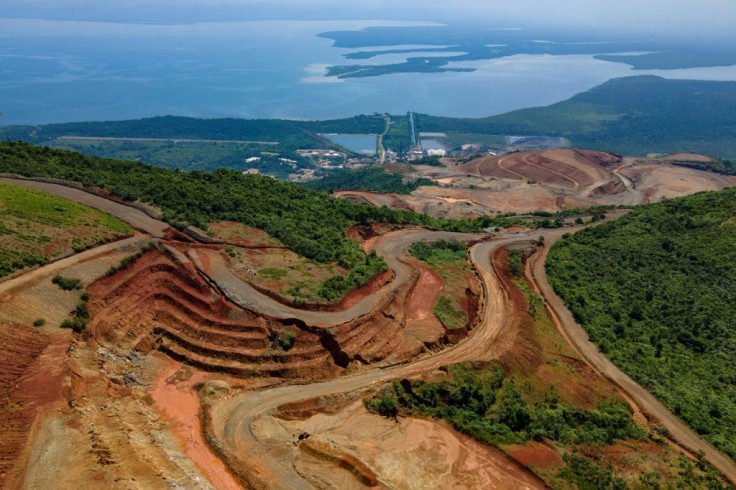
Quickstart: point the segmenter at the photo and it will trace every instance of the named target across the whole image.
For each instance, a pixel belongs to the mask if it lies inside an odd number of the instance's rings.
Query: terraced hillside
[[[459,168],[463,171],[477,175],[506,179],[539,182],[574,190],[593,190],[616,180],[609,171],[612,165],[621,161],[620,157],[607,153],[579,150],[548,150],[516,153],[508,155],[479,158]]]
[[[405,283],[384,293],[371,311],[333,326],[286,317],[279,318],[237,306],[212,285],[207,272],[222,265],[213,263],[200,269],[208,254],[198,252],[195,245],[163,241],[140,257],[89,287],[91,320],[88,329],[97,339],[146,352],[157,349],[176,359],[200,369],[243,377],[318,379],[333,377],[352,365],[370,364],[386,360],[403,360],[423,351],[427,345],[439,345],[446,341],[446,331],[441,328],[429,331],[413,329],[414,319],[406,317],[406,302],[412,300],[420,274],[412,270]],[[328,319],[339,316],[339,312],[314,313],[312,317]],[[220,285],[227,292],[231,287]]]

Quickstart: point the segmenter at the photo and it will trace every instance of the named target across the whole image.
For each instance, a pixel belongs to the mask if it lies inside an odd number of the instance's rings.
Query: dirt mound
[[[475,160],[458,168],[466,173],[486,177],[534,182],[571,189],[583,189],[591,187],[598,187],[613,179],[605,168],[620,161],[620,157],[606,153],[583,150],[569,150],[565,149],[521,152],[498,156],[486,157]]]

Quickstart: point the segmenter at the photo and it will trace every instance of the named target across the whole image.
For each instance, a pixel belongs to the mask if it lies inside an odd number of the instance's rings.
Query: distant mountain
[[[451,118],[416,114],[417,129],[426,132],[443,132],[452,135],[477,135],[554,136],[568,138],[574,147],[634,155],[653,153],[697,152],[728,160],[736,160],[736,82],[723,82],[664,79],[653,75],[613,79],[567,100],[549,106],[524,109],[485,118]],[[190,138],[279,142],[278,146],[250,144],[248,151],[208,155],[215,147],[210,143],[193,158],[172,160],[154,152],[141,153],[142,159],[153,164],[186,169],[225,166],[241,169],[231,163],[253,155],[274,151],[298,160],[295,149],[316,147],[331,148],[334,144],[319,135],[325,133],[375,134],[383,130],[385,122],[379,114],[332,121],[303,121],[228,119],[201,119],[172,116],[123,121],[56,124],[37,126],[0,126],[0,138],[71,148],[90,154],[115,158],[133,158],[129,147],[120,148],[120,142],[97,142],[93,145],[84,145],[57,138],[70,135],[96,137],[139,138]],[[393,128],[390,137],[408,136],[408,124],[394,124],[405,133],[399,136]],[[405,121],[405,116],[391,117],[394,122]]]
[[[668,153],[686,151],[703,153],[721,158],[736,160],[736,82],[673,80],[652,76],[639,76],[614,79],[569,99],[549,106],[519,110],[491,117],[476,119],[461,119],[417,115],[417,123],[421,130],[469,134],[542,135],[567,137],[575,147],[609,151],[630,155],[641,155],[654,152]]]

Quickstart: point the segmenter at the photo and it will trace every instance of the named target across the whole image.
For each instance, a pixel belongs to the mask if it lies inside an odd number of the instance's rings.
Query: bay
[[[4,115],[3,124],[37,124],[74,121],[131,119],[167,114],[184,116],[304,119],[330,119],[377,112],[401,114],[411,111],[454,117],[482,117],[525,107],[545,105],[562,100],[614,77],[651,73],[667,77],[727,80],[736,80],[736,67],[704,68],[681,70],[633,71],[628,65],[597,60],[587,55],[517,55],[504,58],[451,64],[476,69],[468,73],[401,73],[377,77],[344,79],[323,76],[328,66],[347,63],[343,55],[354,50],[332,47],[332,41],[317,34],[334,29],[360,29],[372,26],[418,26],[432,23],[389,21],[274,21],[171,24],[138,24],[10,19],[0,19],[0,110]],[[393,54],[359,61],[363,63],[400,62],[405,56]]]

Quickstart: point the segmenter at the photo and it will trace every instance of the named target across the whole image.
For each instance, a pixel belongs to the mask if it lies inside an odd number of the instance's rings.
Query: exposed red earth
[[[323,485],[360,489],[368,485],[413,488],[543,488],[545,484],[522,464],[551,468],[558,462],[547,447],[513,447],[507,454],[475,442],[437,421],[408,418],[396,422],[368,413],[359,401],[366,391],[395,378],[434,376],[440,366],[467,360],[500,361],[513,368],[516,355],[529,353],[530,339],[525,335],[518,296],[502,272],[504,247],[527,245],[529,237],[496,238],[473,245],[469,256],[482,285],[476,323],[465,338],[452,345],[430,312],[437,279],[425,266],[406,258],[406,248],[415,241],[454,237],[474,242],[479,236],[411,230],[402,230],[368,236],[366,245],[385,257],[394,274],[390,283],[364,291],[335,311],[306,310],[288,306],[260,292],[232,272],[220,252],[225,245],[197,244],[169,231],[160,222],[153,227],[162,238],[129,265],[106,277],[104,272],[140,247],[149,238],[139,237],[93,249],[0,284],[1,334],[8,337],[14,357],[3,363],[17,365],[13,380],[34,373],[62,387],[41,402],[55,409],[17,412],[29,429],[0,446],[12,487],[96,488],[163,488],[168,486],[302,488]],[[59,333],[54,322],[34,331],[30,325],[38,310],[54,304],[53,317],[60,321],[75,305],[79,297],[46,285],[56,271],[73,271],[88,288],[91,319],[85,334]],[[583,355],[587,361],[569,365],[592,380],[601,371],[655,422],[669,429],[674,439],[697,451],[705,442],[678,430],[669,411],[650,410],[645,393],[622,386],[618,378]],[[711,448],[705,458],[736,483],[732,465]],[[532,359],[514,368],[546,378],[546,368]],[[544,235],[547,245],[572,228],[534,232],[533,238]],[[562,318],[559,328],[572,339],[571,326]],[[555,175],[560,187],[576,188],[574,184]],[[139,219],[125,209],[120,217],[129,222]],[[7,396],[12,402],[20,397],[18,388]],[[293,336],[293,345],[286,348],[282,340]],[[79,189],[71,198],[88,199]],[[540,287],[547,300],[557,297]],[[20,392],[37,393],[30,384]],[[586,181],[578,175],[577,188]]]
[[[471,217],[497,212],[529,213],[535,211],[555,212],[571,208],[581,208],[604,204],[611,205],[625,205],[647,203],[691,194],[698,191],[717,190],[736,185],[736,178],[682,166],[690,162],[701,164],[712,159],[701,155],[680,154],[662,158],[629,158],[607,153],[584,150],[555,149],[522,152],[478,158],[463,165],[441,167],[419,167],[414,176],[433,179],[440,186],[422,186],[408,195],[384,194],[360,191],[338,191],[336,196],[378,206],[383,205],[400,209],[409,209],[437,216],[458,217]]]

